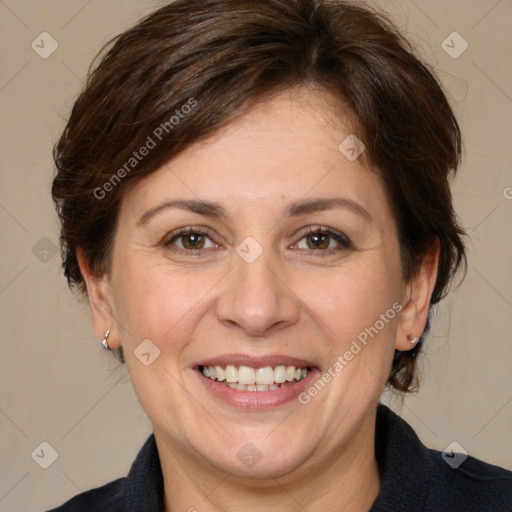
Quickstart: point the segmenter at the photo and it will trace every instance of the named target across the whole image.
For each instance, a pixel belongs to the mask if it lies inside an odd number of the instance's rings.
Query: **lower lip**
[[[244,409],[271,409],[285,404],[294,400],[298,400],[298,396],[307,389],[311,382],[319,372],[316,368],[309,371],[306,377],[293,385],[274,390],[264,391],[241,391],[233,389],[225,384],[210,379],[206,377],[196,368],[196,372],[200,380],[210,393],[211,393],[218,399],[234,407]]]

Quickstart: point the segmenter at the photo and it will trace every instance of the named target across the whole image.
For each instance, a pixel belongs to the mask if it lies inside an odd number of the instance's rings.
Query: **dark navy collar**
[[[134,462],[126,479],[125,490],[126,510],[132,512],[164,512],[164,487],[162,471],[155,438],[153,433],[147,440],[141,449]]]
[[[412,428],[394,412],[383,404],[379,404],[377,411],[375,439],[375,453],[381,478],[381,491],[369,512],[383,512],[407,510],[412,511],[424,510],[424,506],[428,490],[428,476],[434,469],[428,450],[421,442]]]

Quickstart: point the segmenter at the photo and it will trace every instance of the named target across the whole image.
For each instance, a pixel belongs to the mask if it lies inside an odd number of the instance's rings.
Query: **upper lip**
[[[308,367],[313,369],[316,365],[310,361],[309,361],[286,355],[275,354],[271,355],[259,355],[237,354],[226,354],[203,360],[198,362],[194,365],[195,367],[206,366],[224,366],[228,365],[241,366],[246,366],[254,368],[273,367],[281,365],[288,366],[292,366],[304,368]]]

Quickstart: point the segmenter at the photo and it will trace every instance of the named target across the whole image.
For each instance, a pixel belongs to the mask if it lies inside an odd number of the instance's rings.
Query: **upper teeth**
[[[277,366],[274,368],[270,367],[254,368],[246,366],[241,366],[237,367],[233,365],[221,366],[217,365],[215,366],[202,367],[202,371],[205,376],[213,380],[222,381],[229,383],[236,383],[244,385],[252,385],[256,384],[263,385],[267,385],[276,384],[301,380],[306,377],[308,371],[307,368],[303,368],[292,366]]]

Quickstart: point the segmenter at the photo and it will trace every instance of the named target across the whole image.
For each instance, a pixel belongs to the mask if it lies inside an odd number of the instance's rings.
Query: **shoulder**
[[[440,512],[466,511],[491,512],[512,512],[512,472],[500,467],[492,465],[465,454],[447,453],[425,447],[412,428],[399,416],[387,407],[380,404],[377,413],[376,436],[376,455],[382,480],[381,491],[370,512],[403,512],[435,511]]]
[[[460,466],[457,462],[455,467],[451,467],[443,453],[438,450],[428,449],[428,455],[432,462],[432,471],[430,477],[430,483],[427,496],[427,502],[432,504],[435,510],[458,510],[463,503],[467,510],[478,510],[484,512],[512,512],[512,472],[500,467],[485,462],[470,456],[464,459],[465,455],[451,453],[453,458],[459,457]]]
[[[87,512],[95,510],[99,510],[111,512],[121,512],[124,508],[124,494],[126,478],[121,478],[97,488],[89,490],[75,496],[62,505],[47,512]]]
[[[129,511],[160,512],[163,508],[164,497],[163,480],[158,452],[154,435],[151,434],[141,449],[132,465],[127,477],[115,480],[101,487],[95,488],[77,495],[59,507],[47,512],[88,512],[100,510],[107,512],[122,512]]]

